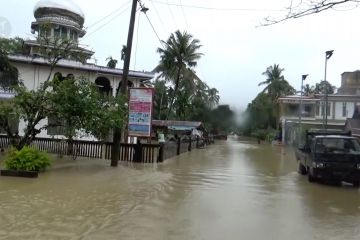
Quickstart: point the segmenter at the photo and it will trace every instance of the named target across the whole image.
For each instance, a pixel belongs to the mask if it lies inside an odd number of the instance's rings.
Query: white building
[[[83,12],[75,3],[70,0],[41,0],[35,5],[34,12],[35,21],[31,23],[31,31],[37,35],[36,40],[26,40],[24,46],[25,54],[19,55],[10,55],[9,58],[12,65],[18,69],[19,77],[28,89],[36,89],[48,78],[50,71],[50,67],[48,61],[41,56],[40,48],[44,43],[42,39],[50,39],[50,42],[62,39],[70,40],[72,44],[71,51],[67,58],[59,61],[53,71],[50,77],[52,78],[56,75],[60,77],[67,77],[71,76],[78,77],[84,77],[98,85],[101,92],[115,96],[119,91],[121,85],[123,69],[114,69],[85,62],[95,53],[79,46],[79,38],[83,37],[86,33],[83,26],[85,19]],[[153,73],[147,72],[129,71],[128,82],[128,86],[133,87],[139,87],[143,86],[143,81],[149,80],[155,77]],[[45,130],[40,133],[37,137],[61,137]],[[20,120],[19,127],[19,135],[23,134],[25,123]],[[81,55],[84,61],[78,61],[77,56]],[[9,97],[9,94],[2,93],[0,97]],[[48,46],[52,47],[51,42]],[[41,123],[46,125],[46,122]]]
[[[296,133],[301,120],[302,129],[317,128],[325,128],[325,124],[327,129],[344,129],[346,120],[353,117],[354,112],[356,108],[360,103],[360,71],[356,71],[354,72],[344,72],[342,75],[342,80],[341,85],[336,94],[327,94],[327,101],[328,105],[327,110],[327,118],[325,115],[326,96],[321,94],[316,94],[312,96],[304,96],[302,97],[298,95],[281,97],[278,100],[280,107],[280,120],[283,142],[287,144],[293,144],[297,139]],[[300,115],[300,105],[303,107]]]

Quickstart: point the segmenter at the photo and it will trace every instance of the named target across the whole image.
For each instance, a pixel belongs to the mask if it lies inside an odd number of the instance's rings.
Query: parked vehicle
[[[298,164],[298,170],[300,174],[305,175],[307,174],[309,182],[312,182],[321,179],[327,180],[344,181],[352,183],[354,186],[359,187],[360,181],[360,144],[357,138],[350,136],[350,133],[327,131],[321,131],[310,131],[306,133],[306,141],[304,146],[297,149],[296,153],[296,157]]]

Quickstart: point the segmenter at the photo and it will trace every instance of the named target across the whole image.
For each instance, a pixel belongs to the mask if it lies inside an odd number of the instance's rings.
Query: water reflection
[[[358,239],[360,235],[358,230],[360,205],[359,191],[351,187],[308,183],[306,178],[296,173],[296,163],[292,149],[264,144],[258,144],[248,139],[230,139],[226,142],[219,142],[205,149],[201,149],[180,155],[161,164],[153,165],[131,164],[123,163],[117,168],[111,168],[108,161],[84,159],[75,160],[59,159],[51,170],[41,175],[38,179],[0,178],[0,239],[188,239]]]

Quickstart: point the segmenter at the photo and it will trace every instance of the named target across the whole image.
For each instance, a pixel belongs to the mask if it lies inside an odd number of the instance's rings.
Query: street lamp
[[[325,52],[325,72],[324,76],[325,90],[325,107],[324,109],[325,111],[323,119],[324,119],[324,126],[323,126],[326,131],[327,129],[327,124],[328,106],[328,92],[327,75],[327,61],[333,54],[334,50],[330,50]]]
[[[301,138],[302,127],[301,123],[302,117],[302,104],[303,88],[303,81],[307,78],[308,74],[304,75],[302,75],[301,85],[300,96],[299,114],[299,125],[298,142],[298,146],[300,146]]]

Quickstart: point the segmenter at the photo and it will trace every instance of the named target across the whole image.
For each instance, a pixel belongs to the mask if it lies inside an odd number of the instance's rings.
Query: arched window
[[[120,82],[117,89],[116,90],[116,95],[118,95],[120,91],[122,83],[123,82]],[[128,81],[127,84],[128,88],[133,87],[133,85],[134,85],[132,81]]]
[[[112,88],[111,87],[109,79],[108,79],[105,77],[98,77],[95,81],[95,83],[97,86],[99,90],[99,92],[105,96],[109,96],[111,93]]]

